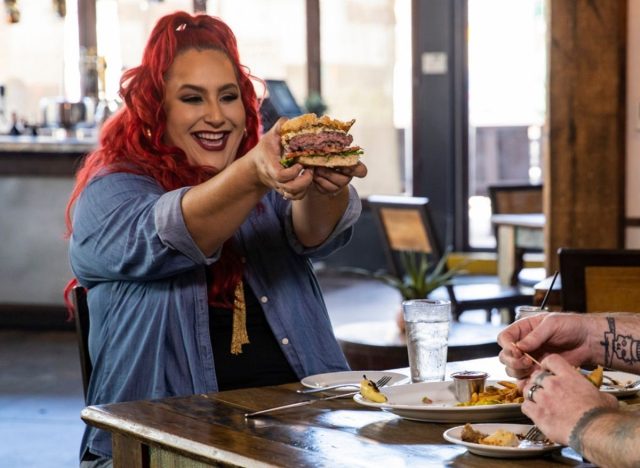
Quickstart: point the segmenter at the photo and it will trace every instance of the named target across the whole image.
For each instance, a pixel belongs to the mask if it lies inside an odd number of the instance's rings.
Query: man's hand
[[[550,355],[541,362],[544,369],[540,369],[533,373],[523,388],[523,393],[525,400],[522,405],[522,412],[530,417],[534,422],[549,439],[567,446],[571,431],[584,413],[592,408],[601,407],[614,409],[618,407],[617,399],[612,395],[601,392],[571,364],[558,355]]]
[[[520,379],[529,376],[537,367],[523,352],[530,354],[539,361],[551,354],[558,354],[575,366],[592,361],[592,350],[589,349],[590,337],[589,319],[582,314],[560,313],[542,313],[537,315],[516,321],[498,335],[498,343],[503,348],[499,356],[500,360],[506,367],[507,374]]]

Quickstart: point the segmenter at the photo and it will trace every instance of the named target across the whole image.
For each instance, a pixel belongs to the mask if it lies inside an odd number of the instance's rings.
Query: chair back
[[[86,401],[89,382],[92,370],[92,366],[89,354],[88,342],[89,328],[89,312],[86,294],[86,289],[79,285],[75,285],[72,290],[72,300],[75,311],[75,326],[78,343],[83,385],[84,396]]]
[[[368,203],[379,230],[383,236],[385,252],[389,271],[397,275],[402,272],[399,252],[418,252],[433,255],[437,260],[442,256],[442,250],[432,229],[433,225],[428,207],[428,199],[423,197],[372,195],[368,197]]]
[[[640,312],[640,250],[616,249],[576,249],[562,248],[558,250],[562,285],[563,309],[567,311],[586,312]]]
[[[382,235],[389,271],[396,276],[400,277],[405,273],[401,253],[406,252],[415,252],[429,254],[435,262],[439,261],[444,253],[433,226],[431,218],[428,199],[423,197],[370,195],[368,199],[369,207]],[[516,305],[531,304],[533,291],[523,291],[518,287],[507,287],[500,285],[496,275],[473,277],[467,274],[458,276],[444,287],[434,290],[430,297],[450,300],[452,304],[452,315],[456,321],[465,310],[486,310],[489,321],[492,309],[501,308],[512,310]],[[471,258],[463,265],[471,264],[475,261]]]
[[[489,195],[493,214],[518,214],[539,213],[543,213],[543,192],[541,184],[497,184],[488,186]]]

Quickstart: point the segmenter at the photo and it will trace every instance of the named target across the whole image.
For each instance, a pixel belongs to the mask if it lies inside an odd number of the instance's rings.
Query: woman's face
[[[166,81],[164,109],[167,117],[167,127],[165,137],[165,143],[176,146],[183,150],[191,164],[211,166],[219,170],[226,168],[235,158],[245,129],[245,111],[241,98],[240,90],[232,63],[224,53],[217,50],[202,50],[190,49],[179,54],[167,72]]]

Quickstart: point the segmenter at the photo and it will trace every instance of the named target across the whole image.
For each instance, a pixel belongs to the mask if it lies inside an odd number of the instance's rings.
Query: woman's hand
[[[540,362],[545,370],[538,370],[532,374],[522,390],[525,400],[522,405],[522,412],[529,417],[549,439],[561,444],[568,445],[569,437],[576,423],[585,412],[596,407],[618,408],[617,399],[612,395],[601,392],[572,365],[560,356],[552,354]]]
[[[283,197],[293,200],[298,200],[304,198],[313,180],[314,172],[312,169],[305,169],[301,164],[295,164],[288,168],[284,168],[280,163],[281,154],[280,135],[279,131],[282,123],[285,119],[280,119],[260,140],[256,146],[249,153],[254,160],[256,169],[260,183],[264,186],[278,191]]]
[[[368,172],[367,167],[361,162],[354,166],[329,168],[327,167],[317,167],[314,169],[313,182],[313,188],[317,193],[325,195],[335,195],[341,192],[351,181],[353,177],[364,178]]]
[[[534,362],[522,353],[525,352],[540,360],[551,354],[558,354],[575,366],[591,361],[589,319],[583,314],[557,313],[542,313],[537,315],[518,320],[501,332],[498,336],[498,343],[503,348],[499,356],[500,360],[506,367],[507,374],[520,379],[529,376],[536,368]]]

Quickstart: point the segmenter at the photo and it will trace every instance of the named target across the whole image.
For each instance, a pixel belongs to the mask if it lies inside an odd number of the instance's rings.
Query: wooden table
[[[351,399],[336,399],[274,413],[246,421],[244,414],[269,407],[306,400],[310,397],[295,393],[300,383],[148,401],[130,402],[84,408],[81,416],[88,423],[113,432],[114,467],[202,467],[211,465],[324,467],[419,466],[492,467],[547,467],[579,464],[577,455],[569,449],[541,458],[511,460],[480,457],[469,453],[465,448],[445,441],[442,436],[443,431],[457,425],[411,421],[376,409],[360,406]],[[488,370],[493,378],[504,378],[504,370],[495,357],[448,364],[447,373],[459,370]],[[409,369],[401,369],[406,375]]]
[[[369,322],[357,322],[338,326],[335,331],[336,337],[351,367],[355,369],[362,369],[381,370],[408,366],[408,357],[405,334],[398,327],[395,321],[373,321]],[[484,357],[497,356],[501,348],[497,343],[497,335],[506,326],[494,326],[490,324],[475,324],[452,321],[448,341],[448,362]]]
[[[497,265],[500,282],[504,285],[515,285],[517,280],[517,275],[523,264],[522,256],[524,249],[544,249],[544,237],[543,233],[545,222],[545,214],[497,214],[491,216],[491,221],[498,229],[497,248],[498,252]]]

